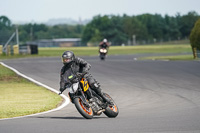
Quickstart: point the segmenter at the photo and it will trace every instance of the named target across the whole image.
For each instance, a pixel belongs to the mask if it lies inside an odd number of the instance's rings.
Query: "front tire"
[[[112,101],[114,105],[110,106],[112,105],[108,105],[108,106],[105,111],[104,114],[110,118],[114,118],[119,114],[119,110],[115,102],[114,101],[108,94],[104,93],[104,95]]]
[[[74,102],[76,108],[83,117],[87,119],[92,119],[93,117],[93,112],[90,106],[89,108],[84,105],[82,100],[80,99],[82,98],[76,98],[75,97]]]
[[[105,54],[101,53],[100,54],[100,58],[101,60],[105,60]]]

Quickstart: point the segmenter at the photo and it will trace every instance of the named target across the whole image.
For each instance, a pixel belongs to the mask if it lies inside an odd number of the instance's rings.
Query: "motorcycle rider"
[[[102,89],[100,87],[99,83],[93,78],[91,74],[89,74],[89,71],[91,67],[91,65],[87,62],[81,58],[77,57],[75,57],[74,53],[71,51],[65,51],[62,55],[62,61],[64,65],[61,70],[60,79],[60,91],[63,92],[66,88],[67,83],[66,78],[66,71],[71,68],[74,72],[79,73],[88,73],[84,75],[84,78],[86,78],[89,84],[91,89],[95,91],[104,101],[104,102],[108,102],[108,103],[112,104],[110,99],[106,98],[103,94]],[[69,95],[71,96],[70,93]]]
[[[103,41],[99,43],[99,48],[105,48],[105,49],[109,48],[109,44],[107,40],[108,39],[103,39]]]

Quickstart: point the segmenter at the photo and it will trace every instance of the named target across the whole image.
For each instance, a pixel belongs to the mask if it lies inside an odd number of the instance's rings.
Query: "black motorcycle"
[[[90,87],[87,80],[83,76],[87,73],[74,73],[71,68],[68,77],[68,82],[66,87],[68,91],[68,93],[70,100],[75,106],[76,108],[83,117],[87,119],[92,119],[94,115],[101,115],[102,113],[102,112],[107,116],[111,118],[113,118],[117,116],[119,112],[118,108],[116,104],[112,98],[106,93],[104,93],[105,96],[111,100],[111,104],[108,103],[103,101],[103,99],[91,89],[90,88]],[[58,93],[61,94],[62,94],[62,92]]]

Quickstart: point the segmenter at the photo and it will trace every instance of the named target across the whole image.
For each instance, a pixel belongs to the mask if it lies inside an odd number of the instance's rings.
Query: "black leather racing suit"
[[[103,48],[108,49],[109,48],[109,44],[104,42],[102,42],[99,44],[99,48]]]
[[[75,72],[83,73],[86,72],[88,73],[84,76],[88,81],[89,84],[91,88],[92,89],[100,96],[104,99],[105,99],[102,93],[102,91],[98,82],[91,76],[88,72],[90,70],[91,66],[89,63],[84,60],[80,58],[75,58],[75,60],[69,64],[63,66],[61,70],[60,79],[60,90],[64,90],[66,87],[66,78],[65,80],[67,74],[67,70],[69,69],[73,69],[74,73]]]

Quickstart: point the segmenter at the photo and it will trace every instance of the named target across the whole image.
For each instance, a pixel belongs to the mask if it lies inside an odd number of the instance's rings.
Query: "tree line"
[[[95,42],[101,40],[102,38],[106,38],[110,41],[115,45],[120,45],[124,43],[127,44],[128,41],[132,42],[135,37],[138,44],[143,44],[159,42],[175,40],[179,40],[187,38],[188,39],[192,28],[197,20],[200,16],[195,12],[189,12],[188,14],[184,15],[176,14],[176,16],[172,16],[166,15],[164,17],[159,14],[145,14],[134,16],[129,16],[125,15],[121,16],[113,16],[115,15],[107,16],[108,15],[102,16],[98,16],[94,17],[92,21],[88,24],[86,26],[83,32],[82,40],[84,43],[91,42]]]
[[[33,41],[41,39],[67,38],[81,38],[83,47],[88,43],[95,44],[106,38],[112,43],[112,45],[130,44],[134,43],[135,40],[137,44],[145,44],[159,42],[170,41],[175,40],[188,39],[191,31],[195,23],[200,17],[196,12],[193,11],[181,16],[178,12],[174,17],[167,15],[163,16],[159,14],[145,14],[133,16],[129,16],[125,14],[121,16],[117,15],[103,15],[105,16],[98,15],[94,17],[88,24],[84,25],[66,25],[68,24],[50,26],[43,24],[36,24],[38,23],[31,24],[15,25],[11,23],[10,19],[5,16],[0,16],[0,44],[4,44],[9,38],[16,28],[17,27],[19,32],[19,36],[20,42]]]

